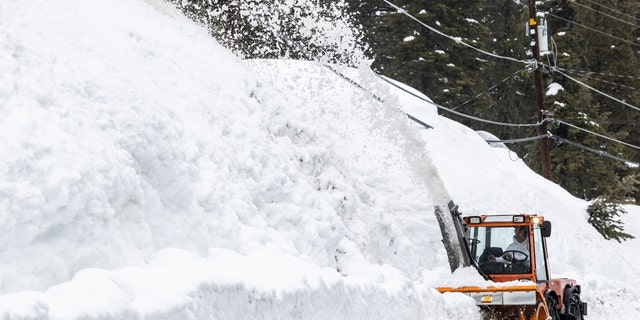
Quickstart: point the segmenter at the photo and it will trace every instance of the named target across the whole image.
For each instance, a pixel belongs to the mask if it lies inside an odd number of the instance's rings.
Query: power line
[[[405,15],[430,30],[436,33],[452,40],[462,45],[472,49],[489,56],[514,62],[523,63],[528,65],[532,63],[530,61],[520,60],[510,57],[498,55],[478,48],[466,43],[459,37],[454,37],[446,34],[426,24],[407,12],[407,11],[390,2],[386,0],[382,0],[394,8],[399,12]]]
[[[497,125],[511,127],[536,127],[540,126],[543,122],[532,124],[514,124],[488,120],[481,118],[473,116],[468,115],[445,107],[434,103],[434,105],[438,108],[457,115],[463,117],[485,123]]]
[[[494,89],[501,84],[512,78],[512,77],[520,72],[525,69],[522,69],[515,72],[502,80],[496,84],[490,87],[485,91],[480,93],[468,100],[464,102],[453,108],[453,110],[455,110],[467,104],[493,89]]]
[[[640,108],[631,104],[614,97],[605,93],[586,84],[572,77],[561,71],[558,70],[560,69],[555,69],[554,71],[559,73],[569,79],[585,87],[602,95],[627,106],[640,112]]]
[[[616,82],[602,79],[593,76],[586,72],[580,71],[571,70],[562,68],[558,68],[558,69],[571,73],[577,74],[590,79],[594,81],[598,81],[604,83],[619,87],[629,89],[636,91],[640,91],[640,88],[635,87],[621,84]]]
[[[419,99],[427,102],[435,106],[439,109],[441,109],[460,116],[463,117],[481,122],[497,125],[515,127],[536,127],[540,125],[540,123],[530,124],[515,124],[500,122],[489,120],[484,119],[477,117],[469,115],[463,113],[440,105],[430,100],[424,98],[397,85],[381,75],[377,75],[378,77],[399,89]]]
[[[552,135],[549,133],[545,134],[531,137],[515,139],[499,140],[484,140],[488,143],[503,143],[508,144],[513,143],[528,142],[542,139],[551,137]]]
[[[345,80],[356,87],[372,95],[373,98],[382,103],[384,103],[384,99],[373,93],[355,81],[343,74],[338,71],[334,68],[327,64],[324,64],[324,66]],[[426,123],[399,109],[403,113],[411,120],[423,126],[428,129],[432,129],[434,127]]]
[[[621,38],[593,28],[584,25],[558,16],[551,13],[547,13],[547,15],[551,16],[556,18],[576,25],[587,29],[596,32],[610,37],[629,44],[640,47],[639,43],[634,42]]]
[[[595,12],[623,23],[633,26],[637,28],[640,28],[640,26],[636,25],[636,24],[619,18],[614,16],[600,11],[585,5],[580,4],[574,1],[575,2],[571,2],[576,5]]]
[[[636,18],[636,17],[629,15],[623,12],[617,10],[595,2],[590,0],[583,0],[590,3],[604,8],[614,12],[621,15],[628,17],[635,20]],[[574,2],[575,4],[575,1]]]
[[[610,81],[598,78],[588,75],[584,75],[584,77],[591,79],[591,80],[600,82],[615,86],[617,87],[629,89],[635,91],[640,91],[640,88],[629,86],[617,83],[617,82]]]
[[[597,133],[577,126],[560,120],[549,120],[556,123],[565,125],[579,130],[599,137],[605,139],[633,148],[640,150],[640,147],[632,144],[628,143]]]
[[[610,73],[594,72],[590,71],[574,70],[575,69],[562,68],[558,67],[554,69],[556,69],[576,74],[583,75],[593,74],[597,75],[614,77],[631,79],[635,80],[636,79],[640,79],[640,77],[636,76],[622,75]]]
[[[377,95],[371,92],[367,89],[355,81],[345,75],[341,73],[331,66],[327,64],[324,64],[325,67],[333,72],[348,82],[356,87],[365,91],[371,94],[373,98],[379,102],[384,103],[384,99]]]
[[[601,150],[597,150],[563,138],[553,135],[552,134],[551,138],[560,143],[566,143],[570,145],[574,146],[586,151],[593,153],[612,159],[624,162],[629,165],[636,167],[640,166],[640,163],[626,159],[621,157],[615,156]]]

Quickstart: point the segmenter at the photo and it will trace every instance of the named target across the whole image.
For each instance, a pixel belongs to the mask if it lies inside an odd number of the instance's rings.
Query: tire
[[[580,297],[578,293],[573,292],[570,297],[568,303],[566,310],[565,319],[568,320],[583,320],[582,310],[581,305],[582,307],[582,301],[581,303]]]
[[[534,317],[531,317],[537,320],[544,320],[548,319],[549,315],[547,312],[548,310],[544,307],[544,303],[543,302],[539,302],[537,307],[536,310]]]
[[[561,319],[557,308],[558,304],[558,301],[553,297],[548,297],[547,301],[547,305],[549,310],[549,315],[552,320],[559,320]]]

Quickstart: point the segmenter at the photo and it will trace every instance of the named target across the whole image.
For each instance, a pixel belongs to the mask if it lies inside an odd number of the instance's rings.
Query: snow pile
[[[578,278],[594,318],[614,315],[618,319],[632,319],[638,312],[633,303],[639,296],[635,253],[639,241],[633,240],[621,245],[603,240],[586,222],[585,204],[532,172],[507,148],[489,148],[480,135],[461,125],[438,116],[434,107],[375,76],[366,66],[354,69],[295,61],[243,61],[222,48],[202,30],[162,1],[9,0],[0,2],[0,202],[0,318],[7,319],[291,319],[478,319],[474,302],[460,294],[439,294],[432,288],[451,277],[433,208],[448,192],[466,214],[535,212],[546,215],[555,225],[550,246],[553,273]],[[637,208],[629,207],[629,232],[638,232]],[[434,128],[429,130],[407,119],[406,111]],[[617,274],[610,274],[611,260],[622,266]],[[585,243],[592,255],[584,256]]]

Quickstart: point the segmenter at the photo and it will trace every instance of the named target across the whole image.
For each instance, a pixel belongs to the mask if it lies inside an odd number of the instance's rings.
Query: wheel
[[[530,311],[525,313],[531,315],[526,317],[522,313],[520,319],[539,320],[546,320],[550,317],[549,316],[547,308],[545,308],[544,303],[540,302],[538,302],[538,303],[535,307],[535,309],[530,309],[528,310]]]
[[[580,299],[580,297],[578,293],[573,292],[570,297],[566,309],[565,319],[568,320],[583,320],[582,310],[581,307],[582,303]]]
[[[557,308],[558,304],[558,302],[555,298],[550,296],[547,300],[547,304],[549,311],[549,315],[552,320],[560,320],[560,317],[559,312]]]

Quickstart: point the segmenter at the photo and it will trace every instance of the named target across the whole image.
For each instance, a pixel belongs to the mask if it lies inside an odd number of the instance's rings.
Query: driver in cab
[[[519,261],[523,261],[528,259],[529,255],[529,246],[528,231],[526,226],[519,226],[514,228],[514,232],[513,243],[507,246],[504,254],[500,257],[494,257],[493,255],[489,255],[489,261],[496,261],[501,262],[510,261],[514,260],[514,254],[515,256],[515,260]],[[524,252],[526,256],[522,254]],[[520,252],[513,252],[518,251]]]

